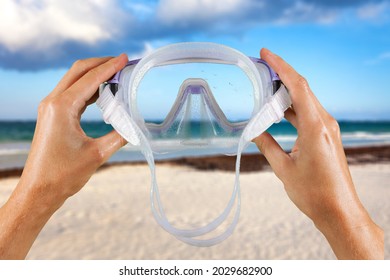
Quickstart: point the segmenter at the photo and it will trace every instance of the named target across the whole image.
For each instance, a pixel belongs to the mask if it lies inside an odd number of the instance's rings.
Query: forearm
[[[51,199],[41,193],[36,185],[26,185],[21,181],[16,188],[7,202],[0,210],[0,259],[24,259],[39,233],[52,215],[64,202],[55,199]]]
[[[384,259],[384,234],[382,229],[374,223],[368,214],[362,206],[358,206],[360,209],[351,210],[356,212],[342,213],[335,214],[334,221],[331,216],[328,221],[324,221],[316,224],[317,228],[324,234],[336,256],[339,259]]]

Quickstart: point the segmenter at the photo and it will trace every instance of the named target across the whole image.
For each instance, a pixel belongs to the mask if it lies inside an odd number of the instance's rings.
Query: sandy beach
[[[27,259],[331,259],[335,258],[326,240],[309,219],[300,212],[287,197],[282,184],[269,168],[265,167],[263,171],[248,171],[241,174],[242,199],[242,209],[239,224],[231,237],[220,244],[209,248],[198,248],[187,245],[177,240],[157,225],[150,210],[149,190],[150,178],[149,169],[146,164],[122,164],[101,169],[91,179],[81,192],[68,200],[65,204],[51,219],[39,236],[29,254]],[[234,177],[234,172],[222,170],[201,170],[185,164],[159,163],[156,168],[162,197],[168,218],[176,225],[186,227],[193,225],[199,225],[214,218],[224,207],[231,193]],[[390,162],[362,163],[352,164],[350,168],[359,195],[363,203],[375,221],[388,233],[390,229]],[[4,203],[18,182],[18,176],[0,179],[0,205]],[[389,258],[390,240],[385,233],[386,258]]]

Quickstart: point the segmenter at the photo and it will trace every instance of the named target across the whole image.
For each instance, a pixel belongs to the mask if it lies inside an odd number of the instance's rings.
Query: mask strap
[[[276,92],[257,114],[252,117],[243,131],[242,138],[244,138],[245,142],[249,142],[253,139],[258,136],[271,126],[273,123],[277,123],[281,121],[284,117],[284,113],[292,104],[290,96],[285,86],[282,83],[280,87]]]
[[[139,131],[138,127],[132,119],[127,112],[123,103],[119,99],[114,96],[108,84],[99,95],[99,97],[96,102],[97,106],[101,109],[105,123],[111,124],[116,131],[125,139],[132,145],[136,146],[140,146],[140,138]]]
[[[283,84],[271,99],[250,121],[244,131],[239,141],[236,163],[236,170],[234,188],[230,199],[224,211],[214,220],[205,226],[199,228],[187,230],[177,228],[171,225],[166,216],[161,201],[156,177],[154,156],[148,141],[140,129],[130,117],[121,103],[112,94],[108,87],[105,88],[97,101],[98,106],[103,110],[103,117],[106,123],[111,123],[116,130],[131,144],[140,147],[149,165],[151,173],[151,184],[150,195],[152,212],[157,222],[160,226],[180,240],[191,245],[205,247],[214,245],[223,241],[231,235],[238,222],[240,211],[240,185],[239,178],[241,154],[252,139],[266,130],[269,126],[283,118],[284,112],[291,104],[291,100]],[[210,239],[196,239],[193,237],[200,237],[213,231],[225,221],[229,215],[234,205],[236,205],[236,207],[233,219],[224,232]]]

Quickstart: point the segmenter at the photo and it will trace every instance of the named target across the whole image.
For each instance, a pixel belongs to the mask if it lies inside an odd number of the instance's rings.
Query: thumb
[[[288,155],[280,146],[272,136],[269,133],[265,132],[252,140],[263,154],[266,158],[269,163],[277,176],[280,177],[279,175],[283,173],[290,161],[290,157]]]
[[[113,154],[122,147],[126,145],[127,141],[120,135],[114,130],[107,134],[97,139],[96,140],[97,145],[100,152],[102,156],[104,162],[108,160],[111,156]]]

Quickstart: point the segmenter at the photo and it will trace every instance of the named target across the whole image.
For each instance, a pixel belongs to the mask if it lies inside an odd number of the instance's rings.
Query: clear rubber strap
[[[240,138],[237,153],[235,179],[233,191],[230,199],[224,211],[215,219],[205,226],[199,228],[186,230],[177,228],[171,225],[166,216],[162,204],[156,177],[154,156],[148,141],[145,136],[121,105],[114,97],[111,92],[104,90],[97,103],[102,110],[105,121],[112,124],[117,131],[128,141],[139,145],[149,165],[151,173],[151,184],[150,195],[152,212],[157,222],[160,226],[180,240],[191,245],[204,247],[214,245],[223,241],[231,235],[238,222],[240,211],[240,185],[239,178],[241,154],[250,141],[264,131],[275,122],[279,121],[283,118],[284,112],[291,104],[290,98],[283,84],[267,104],[251,119]],[[228,217],[234,205],[236,205],[233,219],[224,231],[215,237],[207,239],[198,239],[193,237],[201,237],[217,229]],[[122,122],[128,122],[127,125]]]
[[[282,84],[277,91],[263,107],[256,115],[251,118],[244,130],[242,135],[247,143],[262,133],[267,129],[274,123],[280,122],[284,118],[284,113],[292,104],[291,98],[287,91],[286,87]]]
[[[144,154],[149,164],[152,176],[152,184],[150,194],[151,203],[153,215],[160,226],[180,240],[191,245],[205,247],[214,245],[221,242],[231,235],[238,222],[240,211],[240,197],[239,174],[239,168],[241,152],[244,148],[243,146],[237,156],[236,167],[236,177],[233,191],[230,199],[224,211],[214,220],[205,226],[194,229],[187,230],[183,229],[179,229],[171,225],[167,219],[164,212],[161,201],[155,172],[155,168],[153,154],[147,151]],[[218,228],[228,217],[234,205],[236,205],[235,213],[232,221],[223,233],[215,237],[208,239],[198,239],[192,238],[202,236],[211,232]]]
[[[132,145],[136,146],[140,146],[140,138],[139,131],[138,127],[129,115],[126,110],[124,105],[113,95],[111,90],[109,86],[106,86],[100,94],[96,102],[97,106],[101,109],[103,116],[104,121],[108,124],[111,124],[118,133]]]

